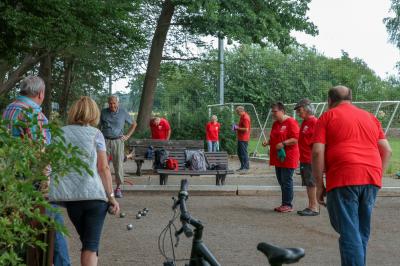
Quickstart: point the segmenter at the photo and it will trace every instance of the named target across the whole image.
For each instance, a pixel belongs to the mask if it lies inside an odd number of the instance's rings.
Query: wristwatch
[[[115,197],[115,196],[114,192],[113,192],[109,194],[109,197]]]

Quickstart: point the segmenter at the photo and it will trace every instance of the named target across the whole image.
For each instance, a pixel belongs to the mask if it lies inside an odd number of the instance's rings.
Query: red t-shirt
[[[302,163],[306,163],[310,164],[311,162],[312,142],[314,131],[315,126],[318,120],[315,116],[310,116],[308,119],[303,121],[301,127],[300,126],[299,142],[298,140],[300,155],[300,162]]]
[[[285,120],[281,122],[277,121],[274,122],[271,129],[269,142],[270,144],[270,164],[277,167],[292,168],[297,168],[299,160],[299,149],[297,144],[288,146],[285,147],[286,157],[283,162],[280,161],[277,155],[276,145],[279,143],[291,138],[299,139],[299,127],[297,121],[291,117],[290,117]]]
[[[247,131],[237,130],[237,137],[239,141],[249,141],[250,139],[251,121],[249,114],[245,112],[240,116],[240,120],[238,125],[240,129],[241,128],[248,128],[248,130]]]
[[[209,141],[218,141],[219,139],[220,123],[216,122],[208,122],[206,125],[206,140]]]
[[[325,144],[325,156],[326,184],[327,191],[337,187],[372,184],[381,187],[382,183],[382,166],[381,159],[378,147],[378,140],[385,138],[380,122],[372,114],[353,105],[348,103],[343,103],[326,112],[319,118],[315,128],[313,143],[320,143]]]
[[[150,126],[152,137],[152,139],[166,140],[168,135],[168,131],[170,130],[170,126],[167,120],[161,117],[160,122],[158,125],[155,125],[151,120],[150,125]]]

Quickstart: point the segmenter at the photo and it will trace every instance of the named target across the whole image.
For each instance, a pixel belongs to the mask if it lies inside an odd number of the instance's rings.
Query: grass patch
[[[389,138],[389,140],[392,150],[392,157],[390,161],[389,165],[387,169],[386,174],[391,175],[393,175],[400,171],[400,139],[398,138]]]
[[[393,175],[400,171],[400,138],[389,138],[389,141],[393,152],[391,160],[385,174],[389,175]],[[249,145],[248,149],[249,153],[250,153],[254,152],[258,139],[252,139],[249,141]],[[258,147],[258,154],[264,154],[268,153],[268,148],[262,147],[261,142]]]

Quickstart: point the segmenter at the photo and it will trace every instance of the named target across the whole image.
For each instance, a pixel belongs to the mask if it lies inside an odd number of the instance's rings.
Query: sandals
[[[312,209],[306,208],[305,209],[297,212],[299,214],[297,215],[304,216],[315,216],[319,215],[319,212],[311,210]]]

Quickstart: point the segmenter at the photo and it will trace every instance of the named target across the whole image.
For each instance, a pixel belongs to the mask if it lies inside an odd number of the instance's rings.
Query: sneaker
[[[244,168],[240,168],[235,171],[237,172],[241,172],[243,169]]]
[[[122,192],[120,188],[116,188],[114,191],[115,197],[118,198],[122,198],[123,197]]]
[[[293,208],[289,206],[283,205],[276,210],[278,212],[284,213],[291,212],[293,211]]]
[[[319,212],[311,210],[312,209],[306,208],[305,209],[297,212],[299,214],[297,215],[304,216],[315,216],[319,215]]]
[[[283,207],[283,205],[282,205],[278,207],[276,207],[275,206],[274,211],[277,211]]]

